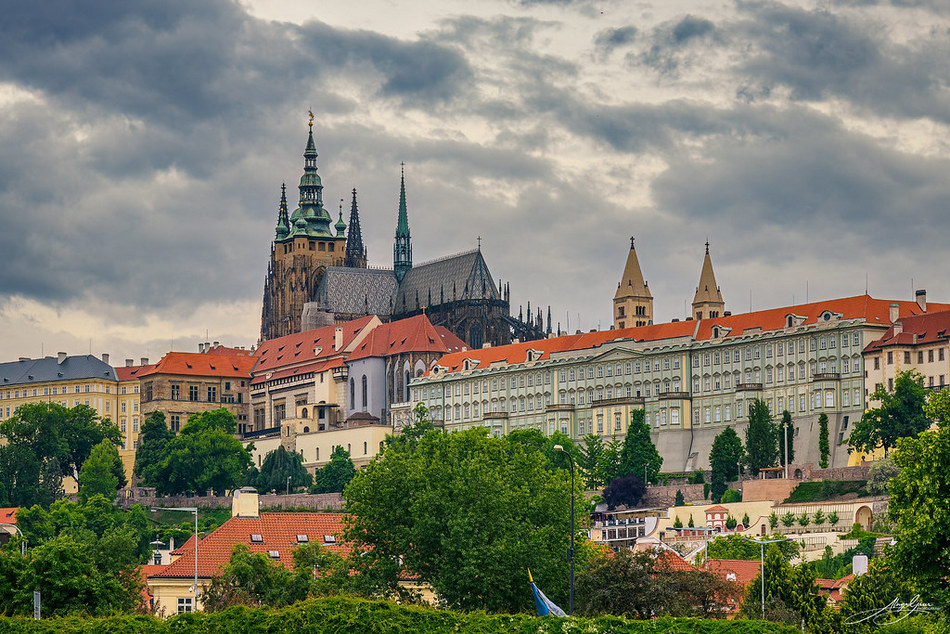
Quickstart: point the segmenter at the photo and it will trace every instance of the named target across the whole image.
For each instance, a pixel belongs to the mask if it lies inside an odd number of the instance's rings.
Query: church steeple
[[[349,221],[349,230],[345,250],[345,259],[344,266],[349,267],[362,268],[366,268],[367,264],[367,256],[365,247],[363,245],[357,203],[357,192],[355,188],[352,191],[352,200]]]
[[[635,248],[635,239],[631,236],[629,250],[622,277],[614,298],[614,328],[620,329],[653,324],[653,298],[643,277]]]
[[[290,224],[288,214],[286,195],[286,184],[282,182],[281,191],[281,196],[279,208],[278,220],[276,230],[276,239],[279,240],[286,238],[290,231]]]
[[[308,139],[304,154],[304,171],[299,184],[299,208],[292,213],[290,220],[292,225],[296,227],[298,219],[302,218],[306,221],[305,234],[314,237],[325,237],[332,236],[330,225],[332,219],[327,211],[323,207],[323,188],[322,181],[317,171],[316,159],[318,155],[315,146],[312,129],[314,113],[310,112],[309,130]]]
[[[406,274],[412,267],[411,243],[406,202],[404,168],[404,163],[401,163],[401,172],[400,197],[394,248],[394,272],[398,282],[401,283]]]
[[[714,274],[709,251],[709,244],[708,239],[705,245],[706,249],[698,286],[692,304],[692,317],[697,320],[705,318],[713,318],[722,316],[724,309],[724,302]]]

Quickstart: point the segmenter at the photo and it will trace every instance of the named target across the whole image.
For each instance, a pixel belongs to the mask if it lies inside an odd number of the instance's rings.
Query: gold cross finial
[[[314,119],[314,115],[311,108],[311,110],[308,110],[309,116],[309,125],[312,130],[312,128]]]

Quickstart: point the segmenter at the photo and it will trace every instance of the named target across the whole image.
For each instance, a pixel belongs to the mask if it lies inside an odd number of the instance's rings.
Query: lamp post
[[[571,480],[571,489],[570,493],[571,507],[571,517],[570,544],[568,552],[568,558],[570,562],[570,583],[569,606],[569,614],[573,615],[574,599],[574,539],[575,527],[574,504],[574,490],[575,486],[574,475],[574,464],[573,457],[561,445],[557,444],[552,448],[556,451],[559,451],[567,455],[569,460]]]
[[[20,528],[16,524],[8,523],[0,523],[0,527],[8,528],[12,528],[18,533],[21,538],[20,546],[21,554],[25,556],[27,545],[27,543]]]
[[[195,523],[194,528],[195,555],[194,578],[193,593],[194,591],[194,604],[192,607],[193,612],[197,610],[198,586],[197,582],[198,576],[198,508],[196,507],[151,507],[151,511],[167,511],[190,512],[194,514],[194,519]]]
[[[290,493],[290,487],[292,476],[288,475],[287,478],[287,495],[291,494]]]
[[[761,570],[760,574],[761,578],[761,619],[765,621],[765,585],[764,562],[764,545],[789,541],[791,541],[787,538],[772,540],[756,540],[744,537],[743,540],[760,545],[760,562]]]

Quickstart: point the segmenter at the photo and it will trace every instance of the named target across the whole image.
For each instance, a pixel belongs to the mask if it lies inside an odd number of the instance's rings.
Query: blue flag
[[[567,617],[566,613],[558,606],[544,595],[544,594],[536,585],[533,580],[531,573],[529,568],[528,573],[529,579],[539,616],[544,616],[551,615],[559,617]]]

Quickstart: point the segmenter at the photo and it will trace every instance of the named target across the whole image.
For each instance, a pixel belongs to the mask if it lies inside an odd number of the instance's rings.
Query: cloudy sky
[[[356,186],[371,265],[391,265],[400,162],[405,160],[410,222],[417,262],[475,247],[478,235],[493,275],[511,283],[513,304],[550,305],[562,327],[605,328],[632,234],[654,297],[658,322],[682,316],[696,286],[707,237],[727,308],[737,312],[812,300],[862,293],[909,300],[915,285],[934,299],[950,300],[950,260],[946,226],[950,208],[950,6],[942,0],[707,1],[635,0],[350,1],[103,1],[15,3],[5,8],[0,34],[0,360],[64,351],[156,359],[169,349],[194,350],[206,337],[230,345],[252,345],[259,334],[261,295],[282,180],[295,200],[306,136],[307,109],[312,108],[326,205],[332,212]]]

